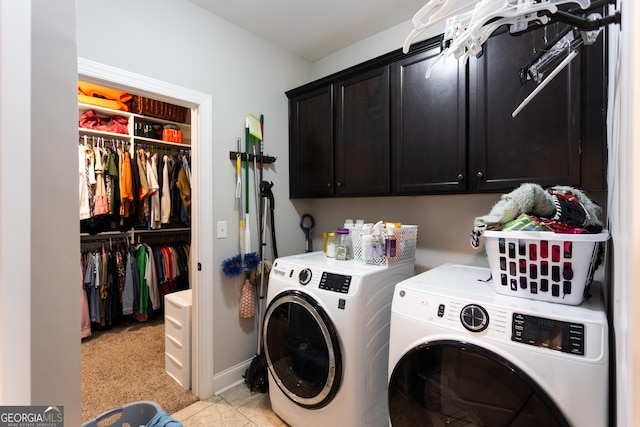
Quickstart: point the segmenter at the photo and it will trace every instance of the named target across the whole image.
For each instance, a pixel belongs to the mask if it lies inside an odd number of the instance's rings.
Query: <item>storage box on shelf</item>
[[[140,96],[134,95],[132,99],[131,110],[134,113],[149,116],[181,123],[185,123],[187,119],[187,108],[164,102]]]
[[[573,305],[578,305],[583,301],[585,292],[591,283],[601,255],[600,250],[609,237],[607,230],[594,234],[561,234],[544,231],[484,231],[485,247],[492,276],[493,286],[497,293],[544,301]]]
[[[415,250],[416,248],[418,225],[403,225],[392,230],[396,239],[396,255],[392,257],[388,257],[384,256],[384,248],[382,248],[382,255],[366,259],[363,253],[362,234],[362,228],[355,228],[351,229],[353,253],[354,259],[361,263],[384,266],[391,264],[396,264],[404,262],[411,262],[415,261]],[[387,229],[382,239],[386,238]]]

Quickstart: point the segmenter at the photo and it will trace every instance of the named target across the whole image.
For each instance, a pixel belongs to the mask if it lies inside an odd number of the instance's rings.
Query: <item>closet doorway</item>
[[[191,148],[192,152],[191,179],[192,204],[191,209],[191,255],[189,269],[189,279],[193,294],[191,329],[191,390],[194,395],[201,399],[213,396],[213,316],[212,311],[213,292],[210,286],[202,286],[203,283],[214,283],[212,264],[202,261],[213,259],[212,235],[213,213],[212,205],[213,186],[212,107],[212,99],[210,95],[181,87],[82,58],[78,58],[78,80],[84,81],[125,91],[146,97],[186,107],[191,110]]]

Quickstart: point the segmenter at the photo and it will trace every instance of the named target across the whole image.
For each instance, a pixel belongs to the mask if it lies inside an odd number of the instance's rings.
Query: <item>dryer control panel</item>
[[[563,352],[584,356],[585,346],[585,325],[580,323],[563,321],[529,315],[518,313],[513,313],[512,318],[512,334],[511,339],[514,341]]]

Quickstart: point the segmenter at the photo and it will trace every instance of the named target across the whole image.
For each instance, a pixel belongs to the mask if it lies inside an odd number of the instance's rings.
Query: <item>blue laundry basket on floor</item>
[[[82,427],[138,427],[142,425],[146,425],[158,412],[163,411],[161,405],[153,401],[137,401],[139,402],[130,403],[114,409],[105,412],[97,417],[82,424]],[[110,425],[100,424],[103,421],[120,414],[120,417],[114,419]]]

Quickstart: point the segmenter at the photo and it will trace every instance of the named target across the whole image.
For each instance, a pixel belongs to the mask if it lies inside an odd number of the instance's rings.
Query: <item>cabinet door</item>
[[[339,82],[335,86],[336,135],[335,146],[336,150],[335,159],[335,195],[384,195],[390,193],[390,141],[389,118],[389,69],[387,65]]]
[[[393,146],[393,171],[394,194],[412,194],[442,192],[452,193],[465,191],[467,187],[466,170],[466,107],[465,66],[453,59],[435,63],[427,79],[424,74],[434,62],[440,52],[439,44],[427,50],[393,63],[392,74],[392,91],[393,107],[392,124]]]
[[[470,158],[475,170],[470,170],[472,186],[469,190],[490,191],[511,189],[524,182],[534,182],[543,186],[562,185],[576,185],[580,183],[580,61],[576,58],[562,71],[513,119],[511,114],[535,87],[533,81],[521,86],[519,76],[520,68],[529,62],[537,51],[543,47],[545,38],[552,40],[561,27],[556,24],[517,36],[512,36],[504,30],[488,39],[484,46],[481,58],[470,58]]]
[[[328,85],[319,89],[293,97],[289,100],[290,118],[290,157],[289,161],[290,175],[290,198],[317,197],[324,197],[333,195],[333,134],[332,103],[332,86]]]

